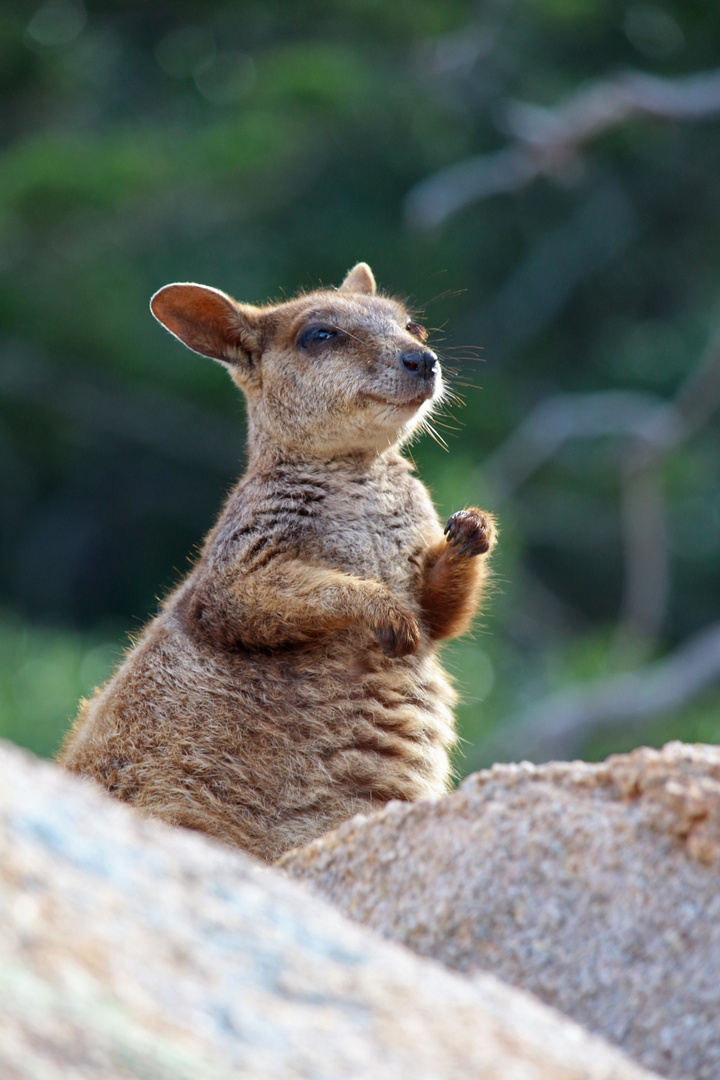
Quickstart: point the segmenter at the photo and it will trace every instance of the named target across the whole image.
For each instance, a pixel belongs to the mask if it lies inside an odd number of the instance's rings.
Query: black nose
[[[437,371],[437,356],[432,351],[425,349],[414,349],[403,353],[400,358],[401,363],[409,372],[416,373],[425,380],[433,378]]]

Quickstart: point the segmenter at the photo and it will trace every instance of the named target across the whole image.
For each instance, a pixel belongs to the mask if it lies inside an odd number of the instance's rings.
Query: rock
[[[302,850],[287,854],[280,864],[352,918],[465,974],[485,970],[533,994],[620,1046],[641,1063],[668,1077],[716,1080],[720,1075],[720,751],[715,747],[671,743],[661,751],[643,749],[593,765],[578,762],[497,766],[468,778],[458,792],[442,800],[409,805],[393,803],[374,818],[356,818]]]
[[[617,1051],[526,995],[486,975],[474,983],[359,928],[282,874],[200,836],[148,821],[86,783],[7,746],[0,749],[0,1075],[5,1080],[225,1080],[247,1077],[280,1080],[356,1078],[526,1080],[639,1080],[651,1077]]]

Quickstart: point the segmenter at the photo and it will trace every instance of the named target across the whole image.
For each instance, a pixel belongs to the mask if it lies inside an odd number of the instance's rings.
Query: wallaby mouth
[[[415,403],[419,405],[435,397],[440,384],[439,378],[435,377],[430,381],[426,382],[422,388],[418,388],[418,392],[410,399],[410,403]]]
[[[410,382],[403,380],[403,385],[397,388],[396,394],[386,396],[366,391],[361,396],[366,401],[403,411],[415,411],[427,402],[437,396],[441,384],[439,365],[430,379]]]
[[[438,396],[442,388],[442,382],[440,366],[436,359],[434,365],[426,377],[419,379],[414,383],[406,384],[403,388],[408,392],[408,405],[418,407],[424,403]]]

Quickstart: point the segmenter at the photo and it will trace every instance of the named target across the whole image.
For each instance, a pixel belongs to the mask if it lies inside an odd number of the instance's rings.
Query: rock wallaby
[[[192,350],[223,363],[247,399],[249,466],[232,492],[193,569],[152,618],[111,680],[84,704],[60,755],[62,766],[95,779],[115,796],[176,825],[197,829],[269,860],[326,832],[357,812],[367,812],[394,798],[409,801],[446,792],[449,776],[448,750],[454,742],[453,691],[436,657],[438,642],[467,630],[479,601],[496,532],[491,516],[475,508],[453,513],[444,532],[426,490],[398,450],[443,395],[438,357],[425,344],[426,332],[397,300],[378,294],[370,267],[360,262],[337,289],[321,289],[280,304],[259,307],[238,303],[217,289],[194,284],[169,284],[152,297],[151,310],[160,323]]]

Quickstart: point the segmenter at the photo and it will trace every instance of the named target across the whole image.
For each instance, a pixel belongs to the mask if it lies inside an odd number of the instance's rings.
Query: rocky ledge
[[[147,821],[84,782],[6,745],[0,748],[0,1076],[12,1080],[220,1080],[251,1078],[338,1080],[373,1077],[377,1080],[641,1080],[652,1075],[556,1012],[487,975],[469,979],[358,927],[285,875],[196,835]]]
[[[462,973],[491,972],[513,986],[522,988],[615,1043],[648,1068],[678,1080],[716,1080],[720,1075],[720,751],[715,747],[671,743],[661,751],[642,749],[597,764],[571,763],[500,765],[468,778],[456,793],[435,802],[392,804],[372,818],[356,818],[302,850],[286,855],[280,865],[354,920]]]

